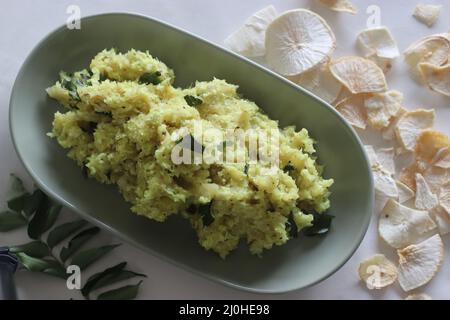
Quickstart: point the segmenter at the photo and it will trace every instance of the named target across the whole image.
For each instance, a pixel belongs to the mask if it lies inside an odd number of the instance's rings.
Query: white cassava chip
[[[414,191],[405,184],[399,181],[396,181],[399,194],[398,200],[399,198],[399,203],[404,203],[414,198],[415,196],[415,195]]]
[[[322,4],[326,6],[330,9],[334,11],[341,12],[346,12],[352,14],[356,14],[358,10],[357,9],[349,0],[315,0]]]
[[[267,28],[265,44],[266,50],[266,59],[269,65],[277,72],[286,76],[294,76],[309,70],[328,59],[336,46],[335,37],[331,29],[324,19],[315,13],[305,9],[294,9],[286,12],[275,19]]]
[[[342,88],[339,94],[339,95],[333,104],[335,106],[336,106],[349,99],[353,97],[360,97],[357,95],[353,95],[346,87],[342,86]],[[363,103],[363,99],[360,99],[362,103]]]
[[[447,63],[450,52],[450,41],[446,35],[439,34],[429,36],[425,37],[411,44],[404,52],[404,57],[405,61],[409,66],[414,79],[420,82],[425,81],[423,80],[419,66],[422,63],[429,63],[436,66],[440,66]]]
[[[268,6],[254,14],[246,20],[243,26],[226,38],[225,45],[233,51],[247,57],[256,57],[265,55],[265,35],[267,27],[278,15],[276,9],[272,6]]]
[[[421,293],[415,293],[417,294],[412,294],[407,296],[405,299],[406,300],[432,300],[431,296],[427,295],[429,294]]]
[[[386,73],[392,69],[393,61],[393,59],[379,57],[374,53],[371,54],[366,56],[366,58],[372,61],[378,66],[379,66],[381,70],[385,73]]]
[[[420,63],[419,66],[422,77],[427,85],[431,90],[446,96],[450,96],[450,64],[442,66],[436,66],[432,64],[428,63]]]
[[[417,244],[409,246],[397,251],[399,258],[399,276],[398,278],[400,285],[404,291],[409,291],[422,286],[429,282],[437,273],[443,261],[443,244],[440,236],[437,234]]]
[[[331,62],[330,66],[330,70],[334,77],[339,81],[353,94],[383,92],[387,90],[387,85],[383,71],[372,61],[360,57],[352,56],[346,56],[348,57],[343,57]]]
[[[365,282],[368,289],[381,289],[388,286],[392,284],[396,281],[398,272],[396,266],[382,254],[375,254],[360,263],[358,271],[360,279]]]
[[[391,198],[381,194],[377,193],[375,193],[374,210],[373,212],[378,213],[382,211],[386,204],[389,199],[391,199]]]
[[[416,189],[415,208],[422,210],[430,210],[436,207],[439,203],[437,196],[431,192],[430,188],[421,173],[416,173]]]
[[[308,71],[292,77],[288,77],[290,80],[298,84],[309,91],[321,98],[325,101],[329,103],[333,103],[338,97],[340,93],[342,88],[342,84],[333,77],[328,67],[328,63],[322,63],[322,64]]]
[[[353,126],[360,129],[365,129],[367,125],[367,117],[366,113],[364,109],[364,98],[358,95],[354,95],[342,101],[336,106],[336,110]]]
[[[399,141],[404,149],[410,151],[414,151],[416,144],[416,140],[420,132],[426,129],[430,128],[434,125],[435,113],[434,109],[429,110],[421,109],[412,111],[406,112],[398,121],[396,125],[396,134],[399,139]]]
[[[399,180],[405,184],[414,191],[416,190],[416,174],[419,173],[423,175],[433,193],[436,193],[436,190],[439,190],[443,182],[446,177],[446,170],[437,167],[431,166],[427,163],[417,159],[411,163],[407,166],[402,168],[399,176]]]
[[[384,202],[385,202],[387,198],[397,198],[399,194],[398,193],[397,184],[393,177],[395,170],[395,166],[393,158],[393,149],[389,148],[384,149],[380,149],[377,151],[374,150],[373,146],[369,145],[364,145],[371,166],[376,194],[378,203],[384,206]],[[382,207],[377,206],[380,210]]]
[[[365,150],[369,160],[372,169],[381,168],[389,174],[393,175],[395,173],[394,152],[393,148],[382,148],[375,150],[372,145],[364,145]]]
[[[421,4],[417,4],[413,13],[413,16],[419,21],[425,24],[429,27],[433,26],[435,24],[439,17],[442,7],[441,5]]]
[[[401,169],[399,176],[399,181],[403,183],[409,187],[409,188],[415,192],[416,187],[415,178],[415,174],[418,172],[422,172],[417,170],[417,166],[415,162],[414,162],[409,165]]]
[[[398,198],[398,191],[397,186],[395,180],[389,172],[380,166],[377,166],[372,168],[373,177],[374,181],[374,185],[376,193],[390,198]]]
[[[377,149],[376,154],[378,161],[382,167],[390,173],[390,174],[395,175],[395,164],[394,160],[395,152],[394,148],[390,147],[392,148],[383,148]]]
[[[448,216],[450,219],[450,181],[447,180],[447,182],[443,184],[439,194],[439,202],[441,207],[445,212]]]
[[[400,92],[395,90],[392,90],[381,93],[375,93],[371,95],[365,99],[364,103],[367,113],[368,122],[373,128],[378,129],[382,129],[388,127],[392,119],[398,114],[402,107],[403,99],[403,94]]]
[[[419,211],[405,206],[392,199],[389,199],[380,214],[378,227],[379,235],[386,243],[395,248],[402,248],[408,245],[413,244],[424,239],[431,234],[429,233],[436,229],[436,225],[429,215],[427,211]]]
[[[357,37],[357,43],[360,48],[364,53],[366,57],[373,55],[375,55],[380,58],[393,59],[399,56],[399,51],[396,43],[392,35],[389,30],[385,27],[377,27],[375,28],[367,29],[360,32]]]

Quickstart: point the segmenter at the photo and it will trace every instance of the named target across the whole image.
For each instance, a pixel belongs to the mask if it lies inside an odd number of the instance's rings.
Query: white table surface
[[[3,1],[0,13],[0,61],[1,65],[0,80],[0,204],[5,207],[4,197],[10,171],[16,173],[31,186],[32,182],[20,162],[11,143],[8,125],[8,102],[13,82],[24,59],[39,40],[52,30],[65,23],[68,16],[65,9],[72,4],[80,6],[82,16],[105,12],[135,12],[156,17],[219,44],[251,14],[267,5],[272,4],[281,12],[288,9],[303,7],[310,8],[323,16],[335,31],[338,46],[334,56],[356,53],[355,38],[358,31],[366,28],[367,15],[366,8],[370,5],[378,5],[381,10],[381,24],[389,27],[402,51],[417,38],[449,29],[450,9],[449,0],[428,0],[427,3],[443,4],[443,10],[440,19],[433,28],[429,28],[415,20],[411,15],[416,2],[409,0],[386,1],[378,0],[352,0],[360,8],[357,16],[332,12],[310,0],[162,0],[39,0]],[[376,219],[372,219],[372,223],[361,246],[345,266],[328,279],[311,288],[279,295],[259,295],[238,291],[204,279],[158,259],[126,244],[107,256],[95,269],[99,270],[123,260],[128,261],[131,269],[149,275],[142,286],[139,297],[143,299],[355,299],[402,299],[407,295],[396,285],[385,290],[376,292],[367,290],[358,280],[357,269],[360,260],[374,253],[382,252],[396,261],[395,253],[378,240],[376,229]],[[420,107],[435,108],[437,113],[436,128],[450,135],[450,99],[431,92],[417,84],[409,77],[403,61],[399,57],[387,77],[390,88],[402,91],[405,95],[405,106],[411,109]],[[67,290],[64,281],[36,273],[22,271],[15,274],[19,297],[23,299],[57,299],[80,298],[77,292]],[[445,252],[447,256],[440,272],[431,282],[420,290],[429,294],[434,298],[450,299],[450,236],[444,239],[446,246]],[[27,241],[24,230],[0,234],[0,245],[17,244]],[[121,241],[102,231],[99,243]],[[382,140],[369,137],[372,144],[381,145]],[[65,212],[66,216],[73,217],[75,213]]]

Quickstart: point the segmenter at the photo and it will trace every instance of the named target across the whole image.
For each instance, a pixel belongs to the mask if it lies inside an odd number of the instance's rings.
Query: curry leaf
[[[208,226],[214,222],[214,218],[211,211],[212,203],[212,201],[207,204],[200,205],[198,210],[200,215],[201,215],[203,223],[204,226]]]
[[[102,116],[109,117],[111,118],[112,116],[112,112],[108,111],[93,111],[97,114]]]
[[[48,246],[44,243],[40,241],[34,241],[18,246],[13,246],[9,248],[10,252],[15,253],[20,253],[18,252],[24,253],[29,256],[31,257],[38,258],[42,258],[48,256],[50,253]]]
[[[137,295],[139,288],[143,281],[142,280],[137,283],[138,284],[132,285],[130,285],[108,291],[101,294],[96,298],[99,300],[129,300],[134,299]]]
[[[99,82],[102,82],[108,79],[106,75],[102,73],[99,75]]]
[[[298,228],[296,223],[293,217],[293,214],[291,213],[288,218],[287,225],[287,230],[289,234],[290,238],[297,238],[298,236]]]
[[[27,199],[29,196],[30,195],[26,193],[16,198],[13,198],[7,201],[7,204],[8,208],[14,211],[18,212],[22,212],[25,206]]]
[[[16,255],[18,259],[25,268],[30,271],[42,271],[52,266],[49,262],[43,259],[32,257],[22,252],[18,252],[14,255]]]
[[[28,233],[29,237],[33,239],[37,239],[46,231],[51,228],[54,223],[58,217],[61,209],[61,206],[53,202],[49,197],[45,197],[41,202],[35,214],[29,223],[28,228]]]
[[[140,77],[138,81],[141,84],[151,84],[156,85],[160,83],[161,83],[161,78],[160,80],[161,72],[157,71],[156,72],[150,73],[145,73],[142,75]]]
[[[314,224],[310,227],[308,227],[303,229],[303,233],[307,236],[311,236],[322,235],[328,233],[329,230],[334,216],[327,214],[324,213],[320,214],[314,213],[314,218],[312,224]]]
[[[0,232],[4,232],[13,230],[26,225],[27,222],[25,218],[20,214],[16,212],[6,211],[2,212],[0,212]]]
[[[10,176],[10,187],[9,191],[7,195],[7,204],[8,208],[12,210],[17,212],[21,212],[24,207],[25,201],[28,195],[28,193],[24,187],[22,180],[12,173]]]
[[[27,197],[23,210],[24,214],[28,217],[35,213],[38,208],[43,200],[47,197],[46,196],[41,190],[37,189],[33,192],[34,193]]]
[[[64,267],[59,264],[56,260],[48,259],[43,259],[32,257],[23,252],[19,252],[15,254],[22,265],[24,267],[29,271],[45,273],[49,275],[54,276],[65,279],[66,275]]]
[[[111,251],[115,248],[119,246],[121,244],[115,244],[113,245],[107,245],[90,249],[88,249],[79,253],[75,255],[71,261],[71,265],[76,265],[82,270],[86,268],[93,263],[103,256]]]
[[[0,232],[12,230],[28,223],[28,235],[34,239],[40,239],[43,234],[50,229],[46,242],[38,240],[20,245],[12,246],[7,249],[16,256],[22,267],[30,271],[43,273],[63,279],[67,279],[68,275],[63,262],[74,255],[70,263],[77,265],[83,270],[119,245],[109,245],[77,252],[85,243],[101,230],[97,227],[89,228],[80,232],[70,240],[67,246],[63,247],[59,255],[63,263],[55,258],[51,249],[66,239],[72,234],[85,226],[87,222],[83,220],[78,220],[61,224],[52,229],[54,224],[58,217],[61,207],[55,203],[40,190],[36,189],[31,195],[27,193],[21,180],[15,176],[11,174],[12,186],[7,206],[13,211],[0,212]],[[88,299],[92,291],[135,277],[146,277],[146,275],[127,270],[125,270],[126,262],[122,262],[90,277],[81,292]],[[142,281],[138,283],[122,287],[102,293],[96,298],[103,299],[132,299],[136,297]],[[81,80],[89,80],[89,74],[85,75],[81,74],[63,74],[61,79],[66,81],[67,89],[74,89],[74,79],[82,85]]]
[[[81,290],[82,295],[86,297],[88,296],[90,292],[97,288],[99,288],[98,283],[100,281],[105,278],[118,273],[123,270],[127,263],[126,262],[122,262],[112,267],[106,269],[89,277],[87,281]]]
[[[82,231],[72,238],[69,242],[67,246],[62,248],[60,254],[60,260],[65,261],[72,255],[86,242],[90,239],[101,230],[97,227],[93,227]]]
[[[85,226],[87,222],[83,220],[78,220],[76,221],[70,222],[59,225],[49,232],[47,239],[47,243],[50,248],[52,248],[68,237],[75,232]]]
[[[81,291],[84,297],[88,297],[90,293],[95,290],[118,282],[132,278],[137,277],[146,277],[146,275],[127,270],[123,270],[126,265],[126,262],[122,262],[110,268],[105,269],[105,270],[90,277]]]

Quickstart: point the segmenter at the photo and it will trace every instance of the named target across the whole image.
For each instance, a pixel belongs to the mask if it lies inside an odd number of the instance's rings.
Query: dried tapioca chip
[[[413,16],[419,21],[425,24],[429,27],[433,26],[435,24],[439,17],[442,7],[441,5],[421,4],[417,4],[413,13]]]
[[[432,231],[436,229],[436,225],[429,215],[427,211],[416,210],[405,206],[392,199],[389,199],[380,214],[378,229],[380,237],[389,245],[395,248],[402,248],[408,245],[413,244],[426,238]]]
[[[399,141],[404,149],[410,151],[415,151],[416,141],[418,136],[423,130],[431,128],[434,124],[435,117],[435,113],[434,109],[428,110],[422,109],[418,109],[413,111],[407,112],[399,119],[396,125],[396,134],[399,139]]]
[[[440,235],[434,235],[428,239],[417,244],[409,246],[403,249],[397,251],[399,258],[399,276],[398,278],[400,285],[404,291],[410,291],[426,284],[436,275],[443,261],[443,244]]]
[[[397,277],[397,267],[382,254],[376,254],[361,262],[359,266],[358,272],[361,280],[364,281],[369,289],[381,289],[388,286],[392,284],[396,281]]]

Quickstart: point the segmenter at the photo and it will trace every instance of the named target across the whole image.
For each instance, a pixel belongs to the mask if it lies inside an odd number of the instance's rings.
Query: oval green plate
[[[152,254],[208,278],[239,289],[263,293],[279,293],[306,287],[321,281],[336,271],[350,258],[361,242],[368,226],[373,204],[373,182],[364,150],[355,132],[332,107],[272,72],[248,60],[186,32],[156,20],[135,14],[113,13],[82,18],[80,30],[69,30],[64,26],[53,32],[38,44],[25,61],[16,79],[10,101],[10,131],[19,157],[40,188],[67,207],[77,212],[84,218]],[[307,128],[317,143],[319,160],[325,167],[325,176],[335,178],[331,199],[332,206],[328,213],[336,216],[331,230],[326,236],[309,238],[301,237],[284,245],[265,252],[262,258],[250,255],[244,244],[224,261],[216,255],[201,248],[188,222],[174,216],[162,224],[133,214],[115,187],[100,184],[92,179],[84,179],[75,163],[66,157],[66,152],[45,134],[50,131],[54,112],[60,108],[56,102],[47,97],[45,90],[56,81],[60,70],[73,71],[87,67],[92,57],[103,49],[112,47],[123,51],[133,48],[148,51],[176,71],[176,85],[187,86],[197,80],[210,80],[214,77],[221,78],[240,86],[240,92],[247,98],[256,102],[271,118],[279,120],[281,126],[295,125],[299,128]]]

